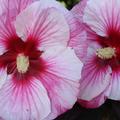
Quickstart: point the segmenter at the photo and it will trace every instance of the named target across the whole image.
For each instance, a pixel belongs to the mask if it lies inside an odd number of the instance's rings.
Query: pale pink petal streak
[[[7,74],[6,69],[2,68],[0,70],[0,88],[2,88],[2,87],[6,82],[7,78]]]

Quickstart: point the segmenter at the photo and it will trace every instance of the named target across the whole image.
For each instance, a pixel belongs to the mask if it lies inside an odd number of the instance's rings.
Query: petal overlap
[[[56,47],[56,52],[54,52],[54,49],[51,49],[44,54],[46,55],[43,55],[43,59],[47,61],[48,61],[48,65],[47,63],[48,68],[46,71],[46,73],[41,75],[40,78],[48,91],[49,96],[52,103],[52,110],[51,114],[45,119],[51,119],[56,116],[63,112],[72,107],[72,104],[74,104],[76,100],[79,88],[79,81],[80,73],[82,65],[82,63],[78,64],[77,62],[80,62],[77,57],[76,57],[74,52],[70,48],[66,49],[63,47]],[[59,57],[58,54],[61,54]],[[69,66],[67,65],[71,65],[71,66],[67,67]],[[52,54],[51,56],[49,55]],[[72,66],[73,65],[74,63],[74,66]],[[52,86],[51,84],[52,82]],[[66,61],[68,62],[65,62]],[[65,92],[62,92],[63,91]]]

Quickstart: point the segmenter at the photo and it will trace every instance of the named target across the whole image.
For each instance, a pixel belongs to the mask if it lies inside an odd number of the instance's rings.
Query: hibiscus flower
[[[54,118],[58,115],[62,113],[71,108],[76,101],[78,92],[80,75],[82,64],[76,56],[72,48],[67,47],[69,40],[76,38],[72,34],[72,28],[76,24],[74,19],[71,14],[67,10],[54,0],[42,0],[38,1],[34,0],[0,0],[0,76],[1,74],[0,83],[0,118],[3,120],[41,120],[45,119],[50,120]]]
[[[83,0],[71,10],[76,18],[77,18],[80,23],[83,23],[84,27],[84,28],[87,32],[87,39],[85,43],[86,44],[88,45],[87,55],[85,56],[84,57],[84,65],[82,71],[82,77],[80,83],[79,100],[80,104],[86,107],[88,107],[92,108],[97,107],[104,103],[107,98],[115,100],[120,100],[120,21],[119,23],[120,15],[120,1],[118,0]]]

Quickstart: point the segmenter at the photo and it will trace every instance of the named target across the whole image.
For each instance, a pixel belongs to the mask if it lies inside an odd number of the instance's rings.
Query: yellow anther
[[[22,73],[26,73],[28,70],[29,64],[29,60],[28,56],[26,56],[23,54],[18,54],[16,61],[17,65],[17,68],[18,72]]]
[[[115,48],[107,47],[105,48],[99,48],[96,53],[99,58],[104,59],[111,59],[114,55],[115,57]]]

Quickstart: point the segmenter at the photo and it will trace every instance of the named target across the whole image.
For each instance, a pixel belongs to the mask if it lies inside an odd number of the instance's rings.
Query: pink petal
[[[112,86],[111,91],[109,98],[115,100],[120,100],[120,72],[118,71],[113,71],[111,81]]]
[[[61,3],[56,1],[57,0],[40,0],[39,3],[41,4],[41,8],[42,10],[45,9],[51,8],[55,8],[60,12],[63,14],[67,21],[70,26],[70,28],[71,28],[74,20],[74,18],[71,12],[64,7]],[[73,29],[71,29],[71,30],[72,30]]]
[[[87,48],[86,35],[85,29],[83,24],[76,19],[76,16],[71,12],[73,11],[68,11],[70,12],[64,12],[65,16],[66,19],[69,25],[70,29],[70,38],[68,44],[68,46],[72,47],[75,51],[76,54],[82,61],[83,59],[86,55]],[[83,43],[86,42],[86,44]]]
[[[75,81],[80,79],[81,75],[80,73],[83,65],[81,62],[76,56],[73,49],[72,49],[68,47],[68,48],[61,46],[54,46],[56,47],[48,48],[48,50],[40,57],[44,57],[42,58],[46,60],[44,61],[47,61],[47,64],[49,67],[50,68],[46,71],[49,72],[52,74],[55,74],[57,76],[68,79]]]
[[[69,27],[64,17],[57,9],[53,8],[48,8],[44,9],[40,1],[34,3],[18,15],[15,24],[16,30],[18,35],[24,39],[31,36],[39,42],[39,46],[43,49],[45,49],[50,46],[59,44],[66,45],[68,40],[69,40]]]
[[[20,81],[14,82],[11,77],[12,76],[9,76],[8,81],[4,85],[0,91],[0,117],[6,120],[40,120],[46,117],[50,112],[51,107],[49,99],[47,93],[46,89],[43,86],[40,81],[34,78],[31,80],[27,82],[29,83],[23,84],[25,82]]]
[[[0,13],[1,17],[7,18],[8,20],[7,19],[8,23],[10,20],[10,22],[14,21],[17,15],[24,9],[33,2],[38,0],[11,0],[13,1],[9,0],[0,0]]]
[[[55,118],[56,117],[60,114],[71,108],[74,104],[76,102],[79,89],[79,81],[81,72],[82,64],[75,55],[73,51],[69,48],[65,49],[67,48],[56,46],[58,47],[53,48],[49,48],[48,51],[46,51],[42,57],[47,63],[48,69],[43,73],[45,74],[41,74],[40,78],[42,81],[47,90],[52,103],[52,111],[50,115],[46,118],[46,120]]]
[[[2,55],[6,50],[6,44],[7,42],[11,37],[16,35],[15,32],[15,30],[13,26],[10,22],[6,24],[6,19],[5,19],[2,17],[0,17],[0,55]]]
[[[78,22],[76,22],[76,27],[75,25],[76,30],[73,32],[71,32],[73,37],[72,38],[69,43],[69,46],[73,48],[74,49],[76,54],[80,59],[80,60],[84,61],[85,56],[86,57],[88,45],[87,36],[86,32],[83,27],[83,25]]]
[[[69,10],[67,10],[61,3],[56,1],[57,0],[46,0],[42,1],[44,0],[39,0],[40,4],[41,4],[41,8],[44,9],[51,8],[55,8],[65,15],[67,15],[68,12],[69,14]]]
[[[71,11],[76,19],[77,19],[77,29],[78,33],[76,34],[81,33],[80,35],[82,35],[81,31],[82,33],[82,31],[86,31],[87,35],[86,42],[85,43],[89,45],[90,44],[92,43],[90,42],[96,41],[97,36],[98,37],[96,33],[86,24],[84,23],[83,19],[84,13],[87,3],[88,0],[83,0],[81,1],[74,7],[73,8]],[[81,36],[80,36],[80,37],[84,38]],[[83,38],[82,41],[84,41]]]
[[[118,0],[101,0],[103,1],[95,0],[88,0],[87,5],[85,9],[84,16],[84,22],[89,25],[91,29],[92,29],[98,34],[102,36],[106,36],[108,33],[110,29],[114,29],[119,30],[120,25],[119,21],[120,17],[120,1]]]
[[[93,51],[92,49],[88,49],[88,57],[87,55],[85,62],[84,60],[84,64],[82,72],[82,77],[80,83],[80,90],[78,98],[80,99],[89,101],[96,97],[103,92],[106,88],[110,84],[111,70],[110,66],[104,63],[105,62],[100,60],[102,59],[97,58],[96,54],[96,50]],[[96,46],[95,46],[93,47],[98,47]]]
[[[80,100],[80,98],[78,101],[83,107],[88,108],[96,108],[102,105],[108,97],[110,93],[111,87],[111,85],[107,87],[103,93],[102,93],[98,96],[89,101],[84,100]]]
[[[91,43],[91,42],[96,41],[96,33],[93,31],[92,31],[90,27],[83,23],[83,20],[84,10],[87,4],[87,1],[89,0],[83,0],[79,2],[71,11],[76,19],[77,23],[76,21],[76,26],[73,27],[76,28],[73,32],[70,33],[73,34],[74,34],[75,38],[71,39],[69,45],[70,43],[70,46],[74,48],[77,56],[84,62],[84,58],[86,57],[87,53],[88,45],[92,44]]]
[[[44,81],[46,80],[47,82],[47,80],[52,82],[53,84],[53,88],[50,88],[50,86],[52,87],[50,83],[50,82],[45,83],[49,85],[47,87],[49,92],[49,96],[51,99],[52,108],[51,112],[45,120],[52,120],[58,116],[59,115],[63,113],[72,108],[75,103],[77,100],[77,95],[79,88],[79,83],[77,82],[75,82],[64,79],[57,77],[56,77],[53,75],[50,76],[49,74],[47,75],[45,76],[47,77],[43,76],[44,77]],[[48,76],[52,78],[52,80],[47,78],[49,77]],[[57,82],[60,81],[62,82]],[[57,81],[56,80],[57,78]]]
[[[3,54],[5,52],[6,48],[6,43],[11,37],[16,36],[16,32],[13,25],[13,22],[18,14],[27,6],[35,0],[11,0],[13,1],[9,0],[0,0],[0,54]]]
[[[78,20],[78,21],[83,22],[84,8],[85,10],[86,5],[88,0],[81,0],[78,4],[73,7],[72,10],[71,10],[74,15]]]

